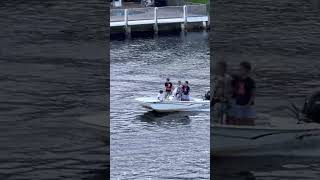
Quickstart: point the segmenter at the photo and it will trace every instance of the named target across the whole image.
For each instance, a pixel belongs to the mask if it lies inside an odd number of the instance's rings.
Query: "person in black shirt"
[[[182,87],[182,95],[181,100],[184,101],[189,101],[190,99],[190,89],[188,81],[185,81],[184,85]]]
[[[167,78],[165,84],[165,99],[167,99],[172,93],[173,87],[172,83],[171,83],[169,78]]]
[[[256,124],[254,122],[256,117],[256,113],[253,107],[255,99],[255,95],[256,89],[255,81],[250,77],[251,68],[251,64],[248,62],[241,62],[240,65],[240,71],[239,76],[235,76],[232,83],[233,89],[233,98],[234,102],[230,111],[227,123],[231,124],[240,125],[252,125]]]

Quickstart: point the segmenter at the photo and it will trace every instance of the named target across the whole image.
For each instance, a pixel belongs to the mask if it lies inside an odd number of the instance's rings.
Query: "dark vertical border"
[[[107,139],[109,140],[107,145],[108,161],[108,170],[107,179],[110,179],[110,165],[111,167],[110,160],[111,157],[110,152],[110,139],[111,141],[110,134],[110,1],[106,1],[107,5],[106,20],[106,53],[107,51],[106,60],[106,83],[107,87],[106,88],[106,99],[107,107],[106,105],[107,119],[107,125],[108,123],[107,130]]]
[[[213,44],[214,40],[215,24],[214,13],[215,15],[214,6],[215,2],[214,0],[210,0],[209,3],[210,13],[209,17],[210,25],[209,39],[210,59],[210,95],[211,99],[210,108],[210,179],[213,179],[213,157],[211,151],[212,147],[213,149],[213,144],[212,139],[213,141],[213,136],[211,132],[211,128],[213,124],[213,110],[212,101],[214,84],[213,85],[214,73],[213,75],[214,69],[214,49]]]

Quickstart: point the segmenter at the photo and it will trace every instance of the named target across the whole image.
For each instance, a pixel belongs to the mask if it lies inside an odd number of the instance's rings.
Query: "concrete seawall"
[[[185,32],[192,31],[199,31],[203,30],[207,31],[211,28],[210,27],[207,22],[205,26],[204,26],[202,22],[198,22],[194,23],[188,23],[186,27],[182,27],[184,26],[180,23],[174,23],[162,24],[158,25],[158,31],[157,33],[154,29],[154,26],[149,24],[149,25],[130,26],[130,33],[137,33],[146,32],[150,33],[154,32],[155,34],[160,33],[172,32],[187,31]],[[113,36],[115,36],[121,34],[121,35],[128,34],[125,27],[111,27],[110,35]]]

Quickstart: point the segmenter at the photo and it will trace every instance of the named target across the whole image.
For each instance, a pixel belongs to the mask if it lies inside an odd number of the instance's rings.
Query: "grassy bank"
[[[208,4],[209,0],[188,0],[188,2],[193,3],[207,4]]]

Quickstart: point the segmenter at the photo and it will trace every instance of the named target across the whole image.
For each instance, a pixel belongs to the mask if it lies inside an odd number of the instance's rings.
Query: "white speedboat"
[[[315,123],[304,123],[302,124],[297,124],[282,126],[245,126],[225,125],[221,125],[215,124],[211,129],[211,151],[214,156],[233,155],[251,150],[264,149],[269,146],[270,147],[274,147],[274,145],[281,144],[292,141],[297,140],[301,140],[307,137],[320,135],[320,125]]]
[[[188,111],[193,109],[204,108],[206,107],[209,108],[210,102],[209,100],[205,100],[196,98],[191,98],[191,100],[189,101],[179,101],[175,100],[171,97],[167,100],[163,101],[159,101],[159,100],[155,98],[144,97],[140,98],[136,98],[135,100],[139,102],[143,107],[159,112],[169,112],[184,111]]]

